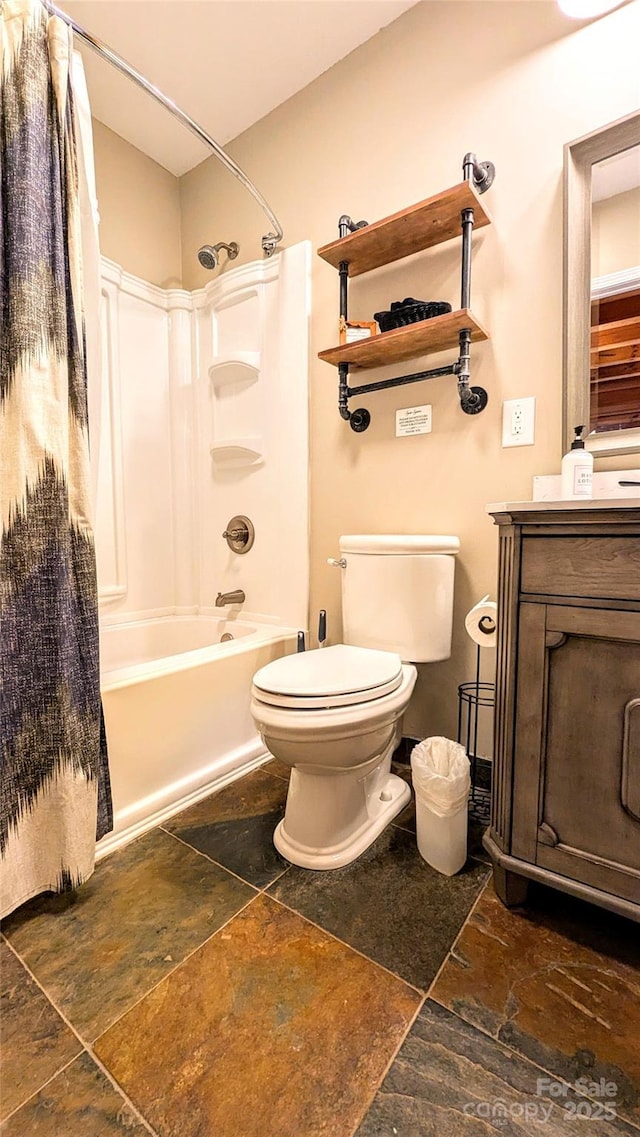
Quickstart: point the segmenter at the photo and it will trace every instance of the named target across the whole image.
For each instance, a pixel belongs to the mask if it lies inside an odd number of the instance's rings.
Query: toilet
[[[344,643],[290,655],[267,664],[254,675],[251,693],[251,714],[270,753],[291,769],[285,816],[274,831],[274,844],[283,857],[298,866],[319,870],[343,867],[358,858],[411,799],[409,786],[391,771],[391,757],[401,737],[402,717],[413,692],[417,674],[415,663],[435,662],[451,656],[454,568],[460,541],[456,537],[413,535],[353,535],[340,537],[340,560],[331,562],[341,570]]]

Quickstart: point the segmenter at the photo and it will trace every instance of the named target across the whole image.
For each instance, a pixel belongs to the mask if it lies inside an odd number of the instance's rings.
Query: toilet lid
[[[255,698],[272,705],[301,709],[346,706],[379,698],[397,689],[402,681],[402,662],[396,653],[342,645],[335,645],[327,648],[293,654],[269,663],[254,675],[252,692]]]

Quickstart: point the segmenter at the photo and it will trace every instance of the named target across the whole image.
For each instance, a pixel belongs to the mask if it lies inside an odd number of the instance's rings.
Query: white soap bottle
[[[584,441],[581,436],[586,427],[577,425],[574,429],[576,437],[572,442],[570,450],[563,457],[561,467],[561,496],[563,500],[577,500],[592,498],[593,455],[585,449]]]

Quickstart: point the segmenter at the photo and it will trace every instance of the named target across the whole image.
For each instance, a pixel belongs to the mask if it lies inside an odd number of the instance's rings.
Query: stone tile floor
[[[270,838],[285,806],[287,770],[272,762],[177,816],[99,864],[92,879],[74,894],[31,901],[3,923],[0,947],[2,1052],[1,1137],[345,1137],[474,1137],[478,1135],[640,1135],[640,929],[636,925],[548,890],[534,889],[528,907],[508,912],[494,897],[477,827],[471,829],[466,869],[452,879],[441,877],[420,860],[415,844],[415,812],[407,808],[356,864],[331,873],[304,872],[281,860]]]

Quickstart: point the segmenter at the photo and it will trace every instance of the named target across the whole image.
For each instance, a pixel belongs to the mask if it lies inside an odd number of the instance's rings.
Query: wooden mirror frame
[[[590,422],[591,234],[591,178],[593,165],[622,151],[640,144],[640,112],[636,112],[564,146],[564,160],[563,369],[563,454],[569,448],[575,425]],[[597,446],[597,456],[627,453],[640,449],[636,431],[634,440],[615,439],[611,431],[611,445]]]

